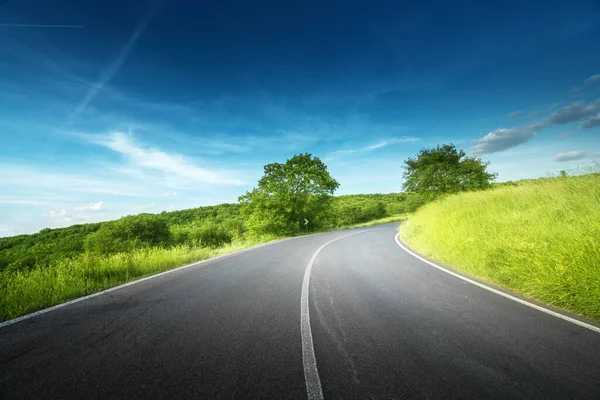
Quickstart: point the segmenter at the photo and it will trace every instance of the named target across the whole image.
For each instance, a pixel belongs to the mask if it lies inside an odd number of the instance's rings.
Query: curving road
[[[372,228],[329,233],[292,239],[234,254],[140,282],[0,328],[0,399],[81,399],[162,398],[169,399],[270,398],[382,399],[429,398],[600,398],[600,334],[506,298],[448,274],[406,253],[394,240],[397,223]]]

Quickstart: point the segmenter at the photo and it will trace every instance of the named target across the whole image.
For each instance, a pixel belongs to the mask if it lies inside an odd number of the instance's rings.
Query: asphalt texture
[[[0,399],[269,399],[307,399],[303,365],[300,304],[303,276],[311,257],[322,245],[357,230],[295,238],[232,255],[135,284],[0,328]],[[313,264],[309,290],[310,323],[322,393],[326,399],[485,398],[600,399],[600,334],[504,298],[435,269],[402,250],[394,241],[397,224],[387,224],[332,242],[320,251]]]

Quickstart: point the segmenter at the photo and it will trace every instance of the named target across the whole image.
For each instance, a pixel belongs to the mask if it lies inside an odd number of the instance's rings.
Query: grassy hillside
[[[410,225],[402,227],[401,238],[419,252],[448,265],[522,293],[531,298],[600,320],[600,173],[572,177],[547,178],[500,185],[492,190],[459,194],[426,205],[410,218]]]
[[[273,235],[251,236],[247,230],[239,203],[213,206],[156,214],[143,214],[125,217],[118,220],[92,224],[79,225],[57,229],[45,229],[33,235],[22,235],[0,239],[0,320],[5,320],[80,296],[88,294],[141,277],[182,265],[239,249],[277,238]],[[418,202],[411,195],[403,193],[338,196],[333,199],[333,207],[329,225],[319,230],[327,230],[367,223],[383,223],[399,219],[396,215],[411,211]],[[308,234],[314,231],[309,224]]]

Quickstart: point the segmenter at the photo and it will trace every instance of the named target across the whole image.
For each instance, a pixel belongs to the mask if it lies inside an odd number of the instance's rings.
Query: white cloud
[[[131,165],[136,168],[140,168],[162,173],[166,176],[177,177],[190,182],[196,182],[231,185],[243,185],[245,182],[235,177],[230,173],[226,171],[218,171],[205,168],[195,165],[193,161],[179,154],[172,154],[156,149],[143,147],[135,142],[130,136],[120,132],[115,132],[105,136],[97,136],[91,135],[85,136],[91,141],[106,147],[125,156]]]
[[[402,137],[398,138],[391,138],[375,144],[365,147],[364,150],[369,151],[375,150],[381,148],[391,145],[400,143],[415,142],[419,141],[419,139],[414,137]]]
[[[600,99],[591,103],[587,103],[583,101],[577,101],[567,106],[562,107],[546,118],[536,123],[509,128],[500,128],[487,134],[484,137],[477,140],[477,144],[471,148],[470,152],[475,155],[489,154],[505,150],[526,142],[533,138],[542,130],[549,126],[556,125],[562,125],[580,120],[600,112]],[[595,117],[581,123],[580,128],[585,129],[596,125]]]
[[[163,197],[170,197],[172,198],[179,197],[179,194],[176,192],[165,192],[160,195]]]
[[[74,209],[78,211],[98,211],[102,209],[104,203],[102,202],[104,201],[99,201],[101,202],[91,203],[89,205],[80,207],[75,207]]]
[[[592,103],[588,103],[581,101],[574,102],[573,104],[561,108],[544,120],[544,124],[554,124],[559,125],[573,122],[578,120],[600,112],[600,100],[597,100]]]
[[[49,224],[53,226],[67,226],[73,224],[80,223],[89,222],[91,218],[90,216],[68,212],[65,208],[58,210],[50,210],[49,212],[42,214],[42,217],[52,220]]]
[[[584,84],[587,85],[600,82],[600,74],[596,74],[591,76],[585,80]]]
[[[135,187],[129,182],[117,182],[110,180],[95,178],[88,175],[77,175],[68,173],[56,172],[49,172],[44,168],[39,168],[14,164],[0,164],[0,185],[13,193],[25,190],[29,192],[33,190],[37,193],[45,193],[46,197],[49,193],[57,193],[62,197],[73,197],[73,193],[102,194],[107,195],[140,197],[147,194],[142,191],[143,187]]]
[[[66,217],[67,213],[67,211],[66,209],[62,209],[58,211],[52,210],[50,210],[47,214],[43,214],[44,217],[53,218],[61,218]]]
[[[489,133],[482,138],[477,140],[477,144],[470,149],[470,153],[474,155],[479,155],[499,152],[526,142],[532,138],[543,129],[543,125],[538,123],[537,123],[511,128],[501,128]]]
[[[589,153],[582,151],[571,151],[567,152],[558,154],[552,158],[555,161],[559,162],[563,162],[583,159],[589,157],[590,155]]]
[[[511,120],[516,120],[522,117],[523,117],[523,112],[519,110],[519,111],[512,112],[508,114],[508,118]]]
[[[600,113],[596,115],[581,122],[579,126],[580,129],[589,129],[593,127],[600,126]]]
[[[415,142],[419,141],[419,138],[411,137],[405,137],[391,138],[373,144],[365,147],[353,149],[344,149],[335,151],[329,154],[325,159],[330,159],[336,156],[346,154],[350,154],[364,152],[370,152],[391,145],[400,143]]]

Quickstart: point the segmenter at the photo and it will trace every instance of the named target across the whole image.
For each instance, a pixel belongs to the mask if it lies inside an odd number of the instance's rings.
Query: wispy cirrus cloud
[[[139,169],[152,171],[160,173],[167,177],[176,177],[187,181],[194,182],[229,185],[243,185],[247,183],[236,176],[230,171],[214,170],[199,166],[192,160],[180,154],[173,154],[154,148],[146,147],[136,142],[131,135],[120,132],[114,132],[107,135],[90,135],[84,136],[93,143],[103,146],[120,154],[126,159],[134,171]]]
[[[331,159],[341,155],[345,155],[365,152],[369,152],[389,146],[394,144],[412,142],[416,142],[420,140],[419,138],[413,137],[404,136],[404,137],[391,138],[380,141],[364,147],[351,149],[343,149],[335,151],[327,155],[324,159]]]
[[[509,121],[510,120],[529,119],[539,117],[551,112],[561,105],[557,103],[552,103],[547,107],[543,109],[536,109],[531,111],[527,113],[521,110],[515,111],[508,114]]]
[[[524,114],[523,111],[519,110],[517,111],[515,111],[508,114],[508,118],[511,120],[516,120],[522,117],[523,117]]]
[[[515,120],[538,117],[543,115],[547,112],[543,110],[533,110],[532,112],[526,113],[522,111],[518,111],[512,112],[508,114],[509,120]]]
[[[590,157],[590,153],[582,151],[568,151],[570,152],[560,153],[553,157],[552,159],[557,162],[564,162],[577,160],[584,159]]]
[[[591,76],[585,80],[582,86],[576,86],[571,89],[571,95],[575,97],[576,96],[586,91],[591,86],[596,83],[600,82],[600,74],[596,74]]]
[[[158,3],[154,3],[141,22],[135,29],[133,33],[119,53],[119,54],[104,71],[103,70],[98,79],[87,92],[85,96],[77,106],[71,116],[71,119],[75,117],[84,110],[87,105],[91,102],[98,93],[117,73],[129,55],[133,50],[138,40],[152,20],[157,9]]]
[[[600,126],[600,113],[596,115],[583,121],[579,124],[579,129],[589,129],[598,126]]]
[[[137,197],[144,196],[145,192],[141,191],[142,186],[134,186],[129,182],[120,182],[95,176],[90,173],[85,174],[56,171],[49,171],[47,168],[16,164],[0,164],[0,186],[15,193],[23,192],[27,193],[34,192],[37,196],[31,201],[38,201],[41,193],[48,197],[48,195],[67,198],[83,194],[89,195],[96,194],[126,197]]]
[[[12,197],[6,197],[2,196],[0,199],[0,204],[23,205],[52,205],[56,203],[54,202],[29,198]]]
[[[587,85],[598,83],[600,83],[600,74],[596,74],[591,76],[585,80],[584,84]]]

